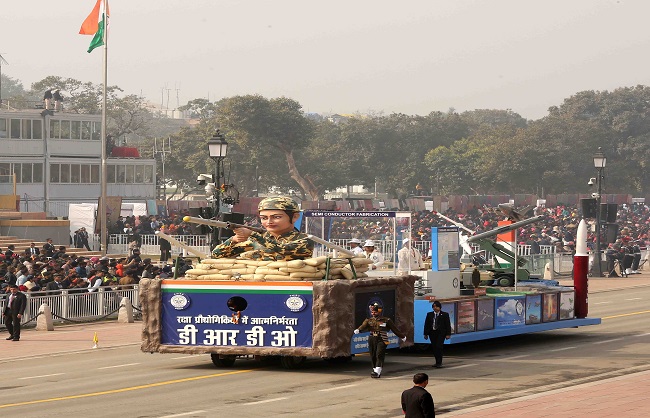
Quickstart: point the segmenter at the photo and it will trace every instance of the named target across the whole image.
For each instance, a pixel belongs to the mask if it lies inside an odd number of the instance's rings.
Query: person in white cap
[[[371,269],[374,270],[380,268],[384,263],[384,257],[379,251],[375,251],[375,243],[371,240],[366,240],[363,247],[365,254],[364,253],[365,258],[372,260]]]
[[[398,270],[404,273],[411,271],[416,271],[424,269],[424,265],[423,261],[422,256],[418,249],[411,246],[411,242],[409,238],[404,238],[402,248],[398,252]]]
[[[351,251],[353,252],[355,256],[362,255],[363,251],[364,252],[360,245],[361,245],[361,241],[360,240],[356,238],[352,238],[348,243],[350,246]]]

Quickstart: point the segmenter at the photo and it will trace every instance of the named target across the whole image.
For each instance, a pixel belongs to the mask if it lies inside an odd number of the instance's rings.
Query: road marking
[[[650,332],[647,333],[635,335],[633,336],[635,337],[639,337],[646,336],[650,335]]]
[[[404,375],[402,376],[397,376],[385,378],[382,379],[384,380],[393,380],[407,378],[412,378],[412,375]]]
[[[608,304],[612,302],[610,301],[602,301],[604,302],[599,302],[591,303],[590,305]]]
[[[577,346],[568,346],[570,347],[565,347],[557,349],[549,350],[549,352],[555,352],[562,351],[566,350],[573,349],[577,348]]]
[[[108,369],[115,368],[125,367],[142,364],[140,363],[130,363],[128,364],[124,364],[111,366],[107,366],[98,368],[98,370]]]
[[[605,340],[596,342],[592,343],[594,344],[602,344],[617,341],[623,340],[623,338],[616,338],[614,339]]]
[[[286,397],[279,397],[281,398],[276,398],[259,401],[246,403],[242,404],[245,406],[254,405],[260,404],[273,402],[282,400],[289,399]]]
[[[324,389],[318,390],[321,392],[328,392],[336,390],[348,388],[357,386],[360,384],[349,384],[351,385],[346,385],[335,387]]]
[[[48,377],[62,375],[65,373],[57,373],[56,374],[40,375],[38,376],[22,377],[17,380],[33,379],[36,378]]]
[[[160,382],[111,390],[98,392],[94,392],[83,394],[60,397],[35,400],[8,404],[1,404],[0,409],[21,406],[37,404],[60,401],[100,396],[152,388],[162,386],[199,380],[238,374],[251,372],[255,369],[245,369],[247,370],[242,370],[213,374],[179,379]]]
[[[444,367],[444,368],[451,369],[457,369],[469,367],[476,366],[479,364],[464,364],[462,365],[448,367]]]
[[[185,356],[170,358],[170,360],[175,360],[184,359],[195,358],[196,356],[197,355],[192,355],[190,356]]]
[[[472,360],[476,361],[478,360],[484,362],[501,362],[505,361],[518,359],[531,356],[533,354],[522,354],[520,355],[512,356],[504,355],[497,357],[499,358],[480,359],[476,359],[472,358]]]
[[[645,310],[647,311],[641,311],[624,314],[615,315],[601,318],[602,320],[630,316],[642,314],[650,313],[650,310]]]
[[[521,354],[523,355],[511,356],[504,356],[504,358],[495,360],[495,361],[512,360],[521,358],[530,356],[532,354]]]
[[[633,298],[625,299],[625,301],[629,301],[640,300],[643,298],[638,297],[637,298]]]
[[[163,416],[159,418],[171,418],[187,416],[201,413],[205,413],[208,411],[202,410],[196,410],[198,411],[194,411],[183,413],[178,414]]]

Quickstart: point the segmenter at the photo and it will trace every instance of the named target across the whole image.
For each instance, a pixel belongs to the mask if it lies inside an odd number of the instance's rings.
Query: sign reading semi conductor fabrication
[[[164,280],[162,284],[162,344],[196,346],[233,346],[256,347],[299,347],[312,348],[313,306],[313,288],[310,282],[265,283],[261,282],[225,282],[186,280]]]

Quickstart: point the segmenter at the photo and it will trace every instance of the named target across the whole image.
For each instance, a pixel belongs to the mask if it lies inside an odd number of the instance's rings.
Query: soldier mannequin
[[[360,332],[368,330],[370,334],[368,342],[369,346],[369,352],[373,368],[371,375],[372,378],[380,378],[383,367],[386,347],[388,344],[387,329],[392,330],[404,343],[407,336],[399,331],[391,319],[381,315],[383,308],[379,303],[375,303],[369,306],[372,317],[365,319],[361,326],[354,330],[354,334],[359,334]]]
[[[266,232],[262,234],[253,231],[247,228],[237,228],[232,231],[236,234],[212,250],[213,258],[233,258],[239,256],[252,259],[267,260],[290,260],[311,258],[313,251],[313,242],[307,239],[307,235],[299,232],[294,226],[299,218],[299,208],[295,201],[287,197],[270,197],[262,200],[258,206],[260,220]]]

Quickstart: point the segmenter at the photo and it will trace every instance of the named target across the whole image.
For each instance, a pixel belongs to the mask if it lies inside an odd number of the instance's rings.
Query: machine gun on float
[[[530,208],[524,209],[521,213],[514,210],[511,205],[499,205],[500,210],[510,219],[519,221],[510,225],[502,226],[492,230],[479,234],[469,229],[459,222],[453,220],[437,212],[433,212],[439,217],[468,232],[471,236],[466,236],[459,232],[459,242],[464,251],[461,262],[472,265],[479,271],[490,272],[491,280],[483,280],[479,284],[488,285],[493,284],[503,286],[510,286],[514,284],[515,276],[515,257],[517,261],[517,280],[528,280],[532,277],[527,269],[523,268],[528,261],[523,258],[516,258],[514,252],[489,238],[541,220],[545,217],[541,215],[522,220],[521,216],[529,212]],[[481,250],[494,255],[493,264],[489,263],[477,252],[473,252],[470,243],[476,244]],[[510,265],[501,265],[497,257],[506,261]],[[474,286],[479,285],[472,280]]]
[[[493,264],[480,264],[475,266],[480,270],[490,271],[494,279],[493,284],[504,286],[512,286],[515,281],[515,273],[517,277],[517,281],[528,280],[531,278],[530,273],[527,269],[523,268],[527,262],[526,258],[518,258],[514,252],[489,238],[545,219],[543,215],[539,215],[507,225],[501,226],[492,230],[472,236],[467,239],[467,243],[474,243],[479,246],[482,250],[493,254]],[[498,257],[504,260],[510,265],[503,265],[499,262]]]

